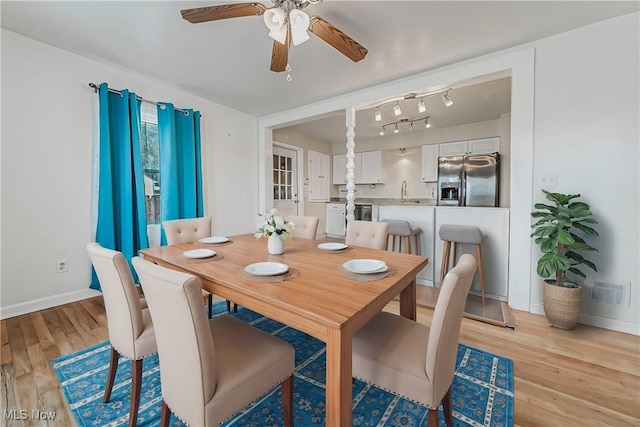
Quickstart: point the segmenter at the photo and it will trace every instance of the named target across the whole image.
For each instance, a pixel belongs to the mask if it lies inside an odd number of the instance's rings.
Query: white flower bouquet
[[[271,236],[272,234],[276,234],[282,237],[291,238],[290,231],[294,229],[294,223],[281,216],[276,208],[271,208],[266,214],[262,215],[265,219],[264,223],[260,225],[254,236],[259,239],[263,236]]]

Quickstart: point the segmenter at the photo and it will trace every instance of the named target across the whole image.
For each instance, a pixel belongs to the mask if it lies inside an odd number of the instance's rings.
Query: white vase
[[[281,255],[284,251],[284,244],[283,240],[280,235],[274,233],[269,236],[268,241],[268,253],[275,255]]]

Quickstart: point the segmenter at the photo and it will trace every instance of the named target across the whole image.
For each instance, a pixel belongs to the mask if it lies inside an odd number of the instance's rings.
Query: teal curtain
[[[160,194],[161,216],[162,221],[203,216],[203,199],[201,157],[200,113],[191,109],[179,110],[169,103],[158,104],[158,137],[160,153],[160,180],[161,190]],[[166,244],[166,237],[162,229],[161,242],[162,246]]]
[[[109,91],[107,83],[101,83],[99,90],[99,114],[100,126],[99,147],[100,151],[99,166],[98,213],[96,235],[96,241],[104,247],[120,251],[129,262],[133,256],[137,255],[139,250],[148,247],[144,192],[142,159],[140,143],[140,102],[134,93],[127,90],[116,93]],[[91,288],[100,290],[100,286],[94,271],[92,277]]]

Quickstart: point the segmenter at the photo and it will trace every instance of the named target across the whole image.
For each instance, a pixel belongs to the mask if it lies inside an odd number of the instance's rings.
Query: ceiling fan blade
[[[181,13],[183,18],[191,23],[197,23],[247,16],[257,16],[262,15],[267,8],[263,5],[259,3],[236,3],[217,6],[206,7],[182,10]]]
[[[271,64],[270,70],[276,72],[281,72],[285,71],[288,63],[289,38],[288,36],[284,45],[276,41],[273,42],[273,46]]]
[[[368,52],[368,50],[343,32],[319,16],[314,16],[310,18],[309,30],[317,36],[336,49],[353,61],[357,62],[365,58]]]

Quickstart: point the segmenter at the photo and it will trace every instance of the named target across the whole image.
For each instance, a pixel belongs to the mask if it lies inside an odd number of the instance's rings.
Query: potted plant
[[[284,253],[284,245],[283,238],[290,238],[291,236],[290,232],[294,229],[294,223],[283,217],[280,214],[276,208],[273,208],[263,215],[265,219],[263,224],[259,226],[258,231],[253,235],[257,238],[260,238],[265,235],[269,236],[268,243],[268,250],[270,254],[277,255]]]
[[[581,256],[580,251],[598,251],[587,243],[582,236],[598,236],[598,232],[590,226],[599,222],[593,218],[588,204],[576,200],[581,194],[569,194],[553,193],[543,189],[544,196],[553,204],[536,203],[531,216],[537,220],[532,226],[531,236],[542,251],[542,255],[537,264],[537,274],[544,279],[543,301],[545,314],[552,326],[564,329],[571,329],[578,321],[580,310],[581,285],[566,273],[571,273],[584,279],[587,275],[578,267],[585,266],[597,272],[597,265]]]

